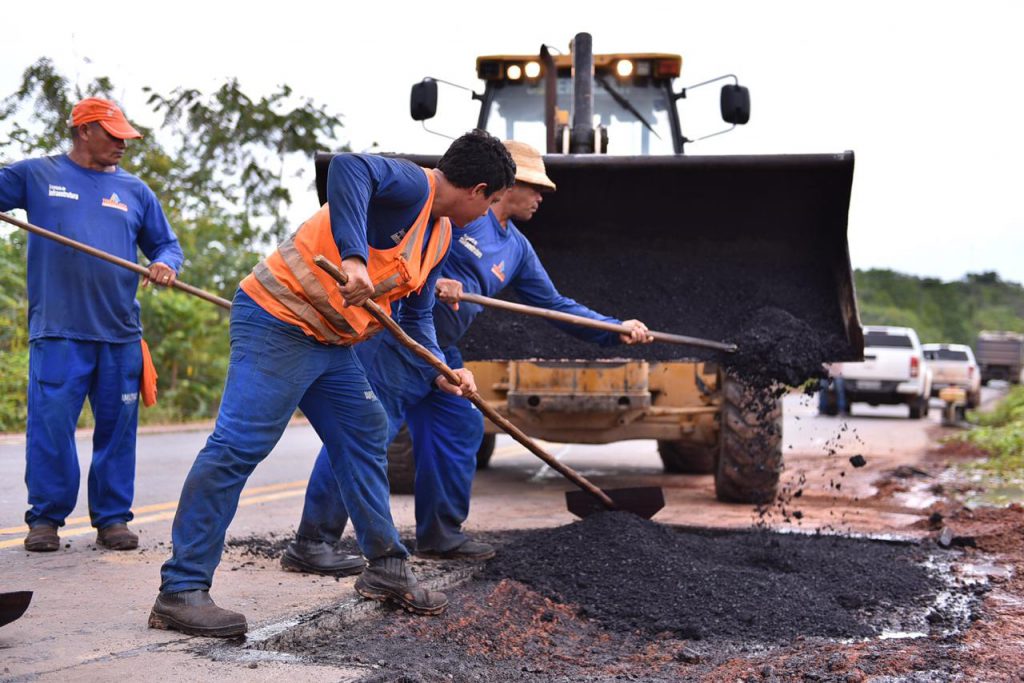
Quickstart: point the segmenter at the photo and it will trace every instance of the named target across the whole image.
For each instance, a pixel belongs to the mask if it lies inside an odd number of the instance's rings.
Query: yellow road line
[[[269,494],[276,491],[287,491],[281,498],[294,496],[305,492],[307,480],[300,480],[291,482],[281,483],[252,488],[243,490],[239,506],[279,499],[272,496],[266,496],[260,494]],[[140,516],[136,516],[132,523],[137,524],[164,519],[172,518],[178,502],[166,502],[134,508],[133,513]],[[87,526],[82,529],[66,528],[58,533],[62,536],[69,536],[80,535],[92,530],[92,526]],[[28,526],[0,528],[0,535],[23,534],[27,533]],[[70,527],[79,524],[88,524],[91,519],[87,516],[69,519],[65,522]],[[11,541],[0,541],[0,548],[10,547],[16,544]],[[164,511],[163,515],[145,515],[147,513]],[[15,539],[19,544],[22,539]]]

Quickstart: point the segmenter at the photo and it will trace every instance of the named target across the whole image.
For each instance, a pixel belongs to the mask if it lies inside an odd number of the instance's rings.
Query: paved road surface
[[[198,641],[172,633],[145,629],[146,617],[158,587],[159,567],[167,556],[170,524],[183,478],[208,432],[192,431],[140,435],[134,528],[141,532],[142,544],[139,551],[119,553],[97,549],[87,517],[84,488],[72,518],[61,533],[67,546],[52,554],[28,554],[22,549],[24,500],[24,442],[17,438],[0,440],[0,591],[33,590],[36,594],[27,615],[0,630],[0,680],[178,680],[240,679],[250,681],[325,681],[354,680],[355,672],[261,660],[254,670],[236,654],[215,661],[193,654]],[[927,496],[875,499],[873,483],[881,474],[901,464],[916,464],[942,432],[936,409],[927,420],[909,421],[905,408],[855,406],[852,418],[818,418],[812,399],[794,395],[785,399],[786,486],[804,491],[798,502],[804,518],[787,523],[774,509],[768,519],[773,526],[810,529],[823,527],[902,534],[918,533],[908,526],[920,519]],[[748,526],[758,519],[750,506],[715,503],[711,476],[663,475],[654,442],[637,441],[601,446],[549,444],[549,449],[603,487],[652,485],[664,487],[668,505],[655,519],[664,523]],[[477,476],[469,530],[554,526],[571,522],[561,495],[568,485],[507,437],[500,437],[491,468]],[[296,615],[352,598],[352,579],[336,580],[283,572],[274,564],[235,551],[227,552],[214,581],[213,596],[223,605],[246,612],[254,628],[270,628]],[[228,536],[292,534],[301,510],[303,488],[319,444],[308,425],[290,426],[275,452],[258,467],[245,492]],[[407,533],[413,526],[412,496],[394,496],[393,511],[397,524]],[[868,466],[854,470],[847,459],[853,454],[864,454]],[[83,467],[89,458],[89,439],[78,439]],[[986,400],[997,392],[985,390]]]

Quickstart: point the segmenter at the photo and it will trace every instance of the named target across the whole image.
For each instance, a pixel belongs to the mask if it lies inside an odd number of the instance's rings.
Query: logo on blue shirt
[[[476,239],[468,235],[462,235],[459,240],[460,244],[472,253],[478,258],[482,258],[482,253],[476,244],[478,244]]]
[[[66,187],[61,185],[48,184],[48,196],[74,200],[79,200],[79,193],[68,191]]]

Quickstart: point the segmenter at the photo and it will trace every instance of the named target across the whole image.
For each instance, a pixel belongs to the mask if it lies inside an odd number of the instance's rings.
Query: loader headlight
[[[512,80],[518,80],[522,78],[523,73],[522,68],[517,64],[512,64],[507,67],[506,74],[507,79]]]
[[[536,78],[540,75],[541,71],[541,67],[539,63],[531,61],[526,64],[524,70],[526,78],[532,79]]]
[[[619,77],[626,78],[632,75],[634,70],[634,66],[632,61],[627,59],[621,59],[616,64],[616,72]]]

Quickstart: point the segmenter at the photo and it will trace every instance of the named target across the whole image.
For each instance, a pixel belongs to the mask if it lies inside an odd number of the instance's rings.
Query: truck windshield
[[[864,343],[864,347],[882,347],[905,348],[913,348],[913,344],[910,338],[906,335],[892,334],[876,331],[870,331],[865,334]]]
[[[651,129],[620,103],[597,81],[594,86],[594,123],[608,128],[608,153],[616,155],[674,154],[669,106],[672,106],[665,85],[649,80],[642,83],[625,83],[610,78],[611,85],[619,95],[630,103],[649,125]],[[486,130],[497,137],[525,142],[541,150],[545,149],[546,137],[543,116],[544,90],[543,81],[491,82],[493,97],[487,119]],[[572,112],[571,78],[558,78],[557,108]]]

